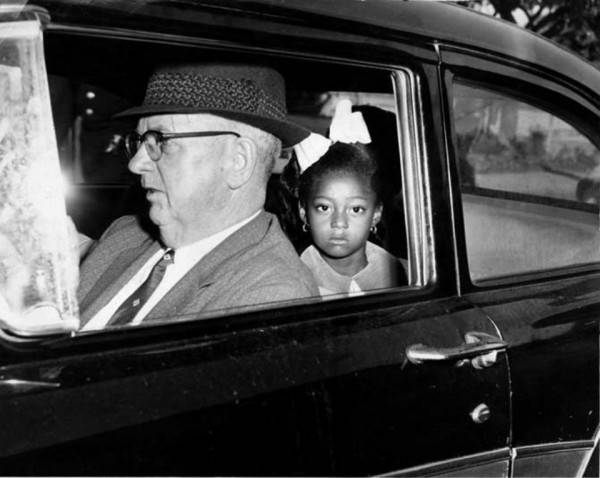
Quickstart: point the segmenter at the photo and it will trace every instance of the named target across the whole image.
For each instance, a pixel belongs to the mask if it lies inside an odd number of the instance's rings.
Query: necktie
[[[168,266],[173,263],[174,255],[174,250],[167,249],[159,261],[155,264],[146,280],[126,299],[112,316],[107,325],[110,326],[125,325],[132,321],[137,313],[150,297],[156,289],[161,281],[165,273]]]

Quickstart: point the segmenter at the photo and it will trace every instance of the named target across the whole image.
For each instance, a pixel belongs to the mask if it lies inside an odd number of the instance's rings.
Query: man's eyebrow
[[[147,127],[146,131],[151,131],[149,130],[161,132],[165,133],[174,131],[170,127],[160,124],[159,125],[151,126],[152,127]]]
[[[175,131],[175,126],[172,121],[167,120],[164,118],[157,118],[153,120],[155,121],[150,120],[145,122],[145,131],[151,130],[154,131],[167,132],[171,132]]]

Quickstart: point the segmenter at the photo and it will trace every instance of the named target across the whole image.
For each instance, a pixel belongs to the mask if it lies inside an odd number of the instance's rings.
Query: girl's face
[[[330,265],[341,260],[345,260],[345,271],[353,263],[356,267],[349,269],[357,269],[353,273],[357,272],[366,265],[365,247],[371,227],[375,225],[381,220],[382,206],[377,203],[376,195],[366,181],[350,173],[342,174],[334,172],[321,178],[313,187],[312,196],[307,199],[305,207],[300,206],[300,213],[303,220],[308,223],[314,243],[323,257]]]

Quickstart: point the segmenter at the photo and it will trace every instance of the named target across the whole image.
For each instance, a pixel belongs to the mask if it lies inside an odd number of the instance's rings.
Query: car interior
[[[407,271],[408,248],[405,219],[393,78],[390,71],[335,63],[232,50],[152,43],[102,37],[88,37],[82,43],[73,35],[49,31],[45,37],[45,50],[54,120],[62,172],[68,185],[66,194],[67,210],[80,232],[97,239],[113,220],[125,214],[143,212],[147,202],[136,176],[128,171],[123,142],[124,134],[136,128],[135,120],[113,118],[114,114],[142,102],[147,78],[157,65],[176,62],[238,62],[271,66],[285,76],[288,112],[291,119],[318,133],[326,135],[336,103],[342,98],[350,98],[354,111],[361,111],[372,137],[371,149],[386,180],[383,218],[372,240],[400,259]],[[299,253],[310,244],[310,237],[302,229],[298,214],[297,200],[286,186],[284,167],[293,155],[291,148],[283,151],[268,185],[266,209],[277,215],[284,230]]]

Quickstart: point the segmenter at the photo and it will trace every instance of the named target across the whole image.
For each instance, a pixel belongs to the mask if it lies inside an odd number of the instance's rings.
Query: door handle
[[[470,359],[479,356],[501,351],[507,349],[507,343],[500,339],[491,335],[480,332],[470,332],[465,335],[465,343],[455,347],[433,347],[422,344],[415,344],[406,348],[406,356],[409,361],[414,364],[420,364],[424,362],[435,361],[444,361]],[[495,356],[493,361],[484,365],[489,367],[495,360]]]
[[[14,379],[0,379],[0,396],[15,395],[38,391],[58,388],[60,387],[60,383],[53,382],[26,380]]]

